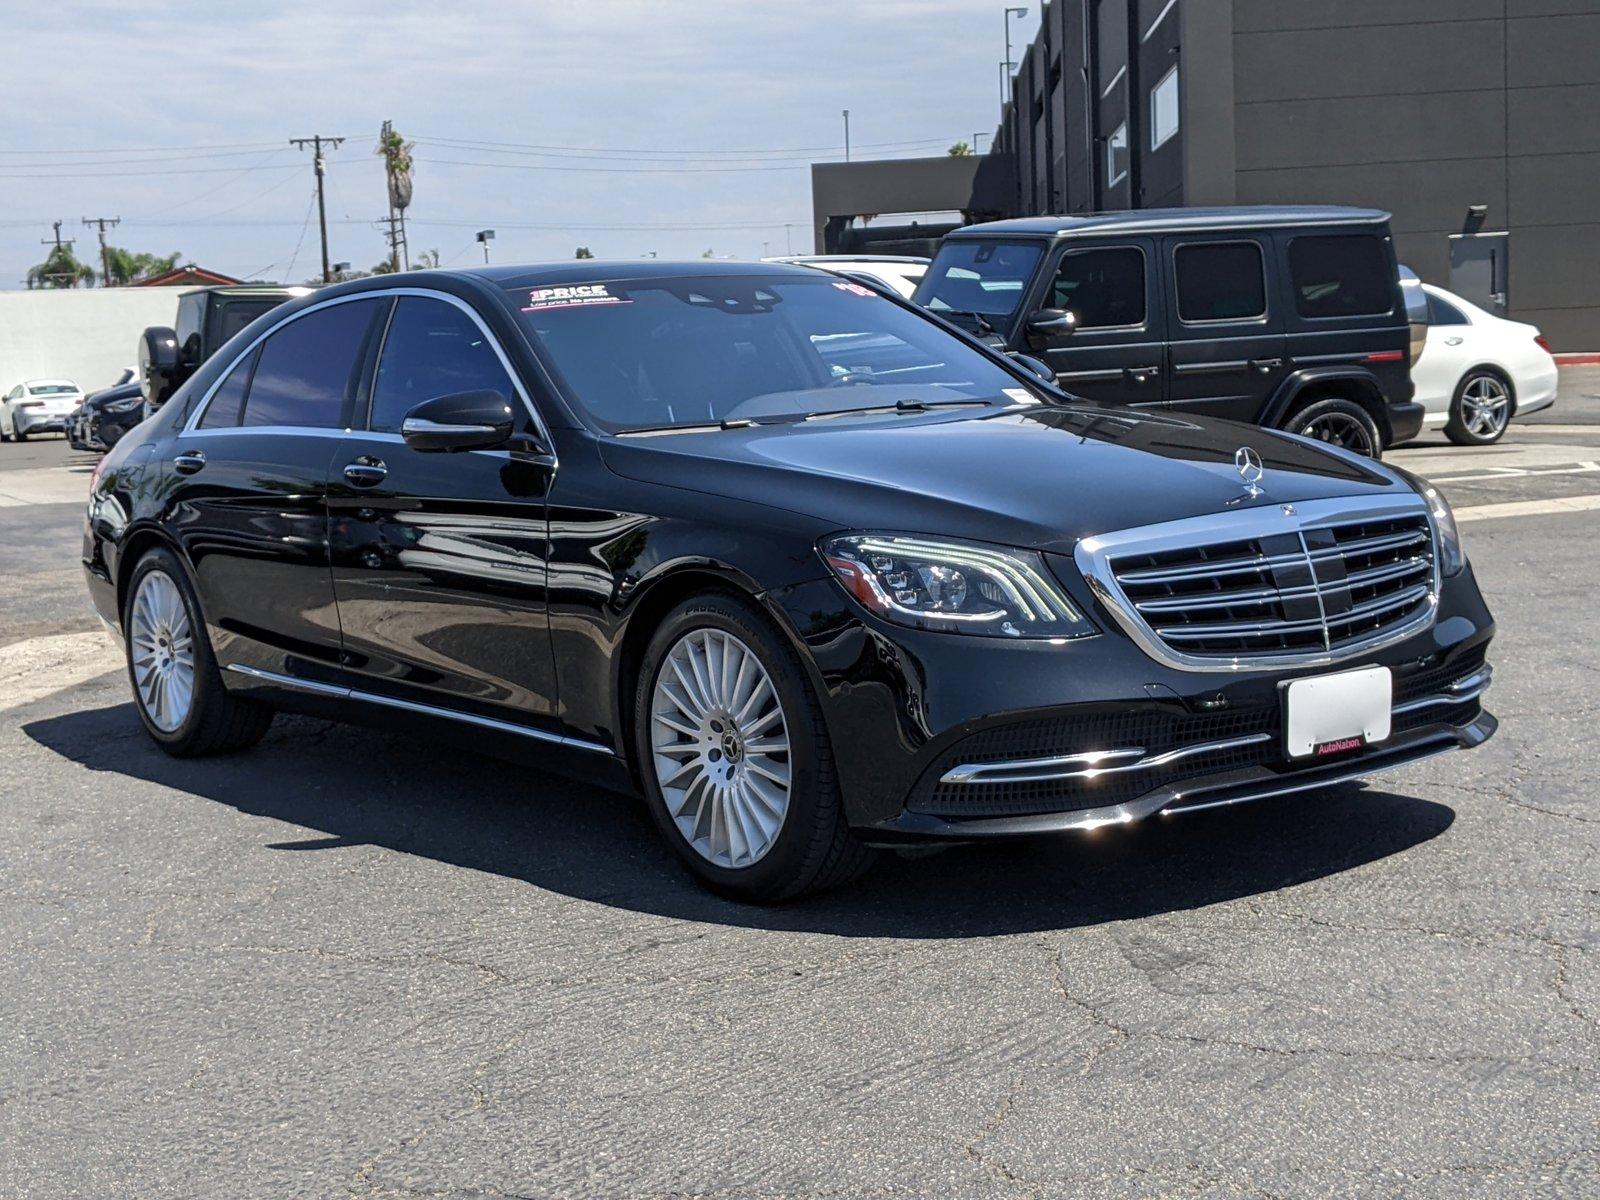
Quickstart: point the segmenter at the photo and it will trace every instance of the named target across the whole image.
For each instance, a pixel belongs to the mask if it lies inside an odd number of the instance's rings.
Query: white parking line
[[[1509,466],[1491,466],[1477,473],[1450,475],[1429,475],[1429,481],[1435,483],[1485,481],[1551,475],[1561,475],[1600,472],[1600,462],[1590,461],[1581,461],[1573,465],[1542,468],[1529,468]]]
[[[0,647],[0,713],[12,710],[88,680],[122,669],[125,660],[120,645],[105,631],[95,631],[37,637]]]
[[[1507,502],[1458,508],[1454,510],[1457,522],[1464,522],[1550,514],[1584,512],[1600,510],[1600,494],[1583,495],[1537,500]]]

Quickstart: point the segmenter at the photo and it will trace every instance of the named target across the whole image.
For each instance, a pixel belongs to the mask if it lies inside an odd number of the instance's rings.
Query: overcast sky
[[[579,244],[604,257],[778,254],[810,250],[809,160],[842,157],[842,108],[850,109],[853,158],[941,154],[949,144],[995,128],[1004,5],[980,0],[540,0],[419,3],[413,0],[292,0],[280,3],[17,3],[6,5],[7,76],[0,168],[0,288],[18,288],[59,217],[82,258],[98,267],[95,235],[81,217],[121,216],[112,244],[169,254],[239,277],[306,279],[319,268],[310,155],[290,148],[287,138],[324,132],[348,139],[330,158],[328,186],[331,256],[367,268],[386,255],[384,238],[372,222],[386,212],[382,164],[373,152],[383,119],[417,142],[411,249],[437,248],[447,264],[478,260],[474,230],[495,227],[497,261],[570,258]],[[1037,28],[1037,3],[1012,34],[1020,47]]]

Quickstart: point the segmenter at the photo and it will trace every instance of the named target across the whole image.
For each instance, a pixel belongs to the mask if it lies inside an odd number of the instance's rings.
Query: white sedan
[[[1425,347],[1412,370],[1416,400],[1425,406],[1424,428],[1442,428],[1451,441],[1461,445],[1488,445],[1502,437],[1511,419],[1549,407],[1557,399],[1558,369],[1548,344],[1536,326],[1498,317],[1443,289],[1423,283],[1428,300],[1429,324]]]
[[[65,433],[68,419],[85,396],[77,384],[64,380],[40,379],[19,383],[0,399],[0,441],[24,441],[31,434],[47,432]]]
[[[887,286],[904,298],[909,299],[928,267],[930,259],[908,256],[875,255],[792,255],[765,258],[761,261],[806,265],[866,283]]]

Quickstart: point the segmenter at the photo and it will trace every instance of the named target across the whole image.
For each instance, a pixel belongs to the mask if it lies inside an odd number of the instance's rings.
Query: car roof
[[[254,297],[261,296],[287,296],[294,297],[311,293],[315,288],[309,285],[239,284],[241,285],[220,285],[186,290],[181,295],[214,294],[224,296]]]
[[[643,279],[691,276],[708,277],[792,275],[802,278],[815,278],[815,273],[809,268],[793,264],[728,260],[697,260],[679,261],[652,259],[613,260],[585,259],[553,262],[478,267],[449,271],[452,275],[478,278],[504,288],[527,286],[574,284],[631,279]]]
[[[1388,222],[1391,214],[1383,210],[1342,206],[1240,206],[1205,208],[1159,208],[1069,216],[1046,216],[1017,218],[964,226],[946,235],[950,240],[971,237],[1014,236],[1050,237],[1080,235],[1103,235],[1194,230],[1211,230],[1310,225],[1377,224]]]
[[[760,261],[770,263],[825,264],[860,263],[891,263],[926,266],[932,261],[928,258],[919,256],[881,255],[871,254],[851,255],[847,254],[823,254],[819,255],[792,255],[767,257]]]
[[[60,378],[36,378],[22,381],[23,385],[29,387],[48,385],[58,385],[71,387],[75,389],[79,387],[74,381]]]

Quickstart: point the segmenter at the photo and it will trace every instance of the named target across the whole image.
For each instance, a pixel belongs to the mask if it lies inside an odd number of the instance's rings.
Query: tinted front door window
[[[467,314],[443,301],[419,297],[401,297],[387,331],[373,389],[370,428],[375,431],[398,432],[406,414],[421,403],[440,396],[472,391],[493,390],[510,400],[515,392],[509,376],[485,335]]]
[[[1145,256],[1139,249],[1124,247],[1069,253],[1063,259],[1055,277],[1050,307],[1073,311],[1078,316],[1078,329],[1137,326],[1144,324],[1146,307]]]
[[[262,347],[246,400],[243,425],[333,428],[342,427],[346,401],[353,393],[360,371],[366,334],[376,310],[388,301],[375,298],[334,305],[299,318],[270,336]]]
[[[1254,242],[1185,244],[1176,250],[1175,267],[1178,314],[1181,320],[1188,323],[1243,320],[1264,316],[1266,309],[1265,284],[1261,248]]]

